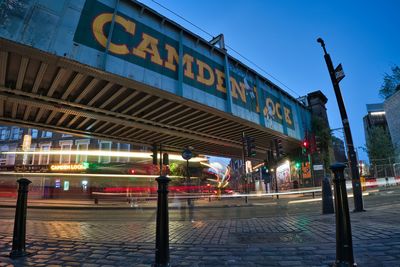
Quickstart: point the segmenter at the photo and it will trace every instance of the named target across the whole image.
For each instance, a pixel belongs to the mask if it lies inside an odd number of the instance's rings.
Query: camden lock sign
[[[178,81],[179,47],[179,42],[118,11],[115,15],[112,33],[108,46],[109,53],[124,60],[151,70],[174,79]],[[222,99],[227,99],[224,66],[188,47],[183,45],[183,82]],[[113,19],[114,9],[96,1],[86,1],[74,38],[76,42],[100,51],[105,51],[108,41],[108,37]],[[256,113],[260,113],[258,91],[254,82],[230,69],[230,82],[232,99],[233,103]],[[263,94],[260,98],[265,103],[263,113],[266,118],[282,124],[284,119],[287,127],[294,129],[293,115],[291,106],[280,101],[278,97],[268,94],[266,90],[260,90]]]

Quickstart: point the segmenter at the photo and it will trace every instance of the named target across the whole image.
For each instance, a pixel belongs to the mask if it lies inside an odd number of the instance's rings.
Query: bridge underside
[[[260,160],[265,157],[265,152],[274,138],[282,139],[285,151],[289,151],[298,147],[298,141],[247,121],[197,103],[116,75],[82,65],[67,58],[62,58],[31,48],[0,39],[0,123],[31,127],[122,142],[149,145],[160,142],[170,151],[181,151],[183,147],[190,145],[199,153],[240,158],[242,151],[241,136],[243,132],[255,138],[257,147],[257,156]]]

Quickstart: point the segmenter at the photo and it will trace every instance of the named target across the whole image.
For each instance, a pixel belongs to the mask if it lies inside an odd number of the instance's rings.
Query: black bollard
[[[333,178],[334,185],[335,203],[336,231],[336,260],[333,266],[344,267],[353,266],[357,266],[354,261],[352,241],[351,227],[347,194],[346,186],[346,182],[344,176],[344,170],[346,165],[341,163],[337,163],[330,166],[330,168],[334,173],[334,180]]]
[[[324,177],[322,185],[322,214],[330,214],[334,213],[333,199],[332,194],[331,186],[330,182],[329,177]]]
[[[31,181],[25,178],[20,178],[22,179],[17,180],[18,184],[18,195],[16,207],[13,236],[12,250],[10,254],[11,258],[23,257],[28,254],[25,247],[26,233],[26,223],[27,207],[27,203],[28,187]]]
[[[165,176],[161,176],[155,179],[158,183],[158,193],[157,210],[156,233],[156,244],[155,267],[163,267],[170,266],[169,263],[169,225],[168,202],[168,184],[171,180]]]

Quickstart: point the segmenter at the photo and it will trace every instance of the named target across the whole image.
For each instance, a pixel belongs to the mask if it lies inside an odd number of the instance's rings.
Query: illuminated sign
[[[55,182],[55,188],[61,188],[61,180],[60,179],[56,179]]]
[[[64,191],[68,191],[69,189],[70,184],[69,181],[64,181],[64,185],[63,189]]]
[[[48,172],[49,170],[48,165],[15,165],[14,167],[14,171],[17,172],[40,172],[40,173],[44,172]]]
[[[86,170],[87,168],[87,166],[82,164],[56,164],[54,165],[50,165],[50,170],[53,171],[79,171]]]

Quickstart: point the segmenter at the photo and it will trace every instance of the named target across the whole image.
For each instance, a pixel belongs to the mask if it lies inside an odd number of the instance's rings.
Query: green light
[[[295,166],[296,169],[300,169],[301,165],[301,163],[300,162],[296,162],[295,165]]]
[[[89,167],[89,162],[82,162],[83,167],[86,169],[90,168]]]

